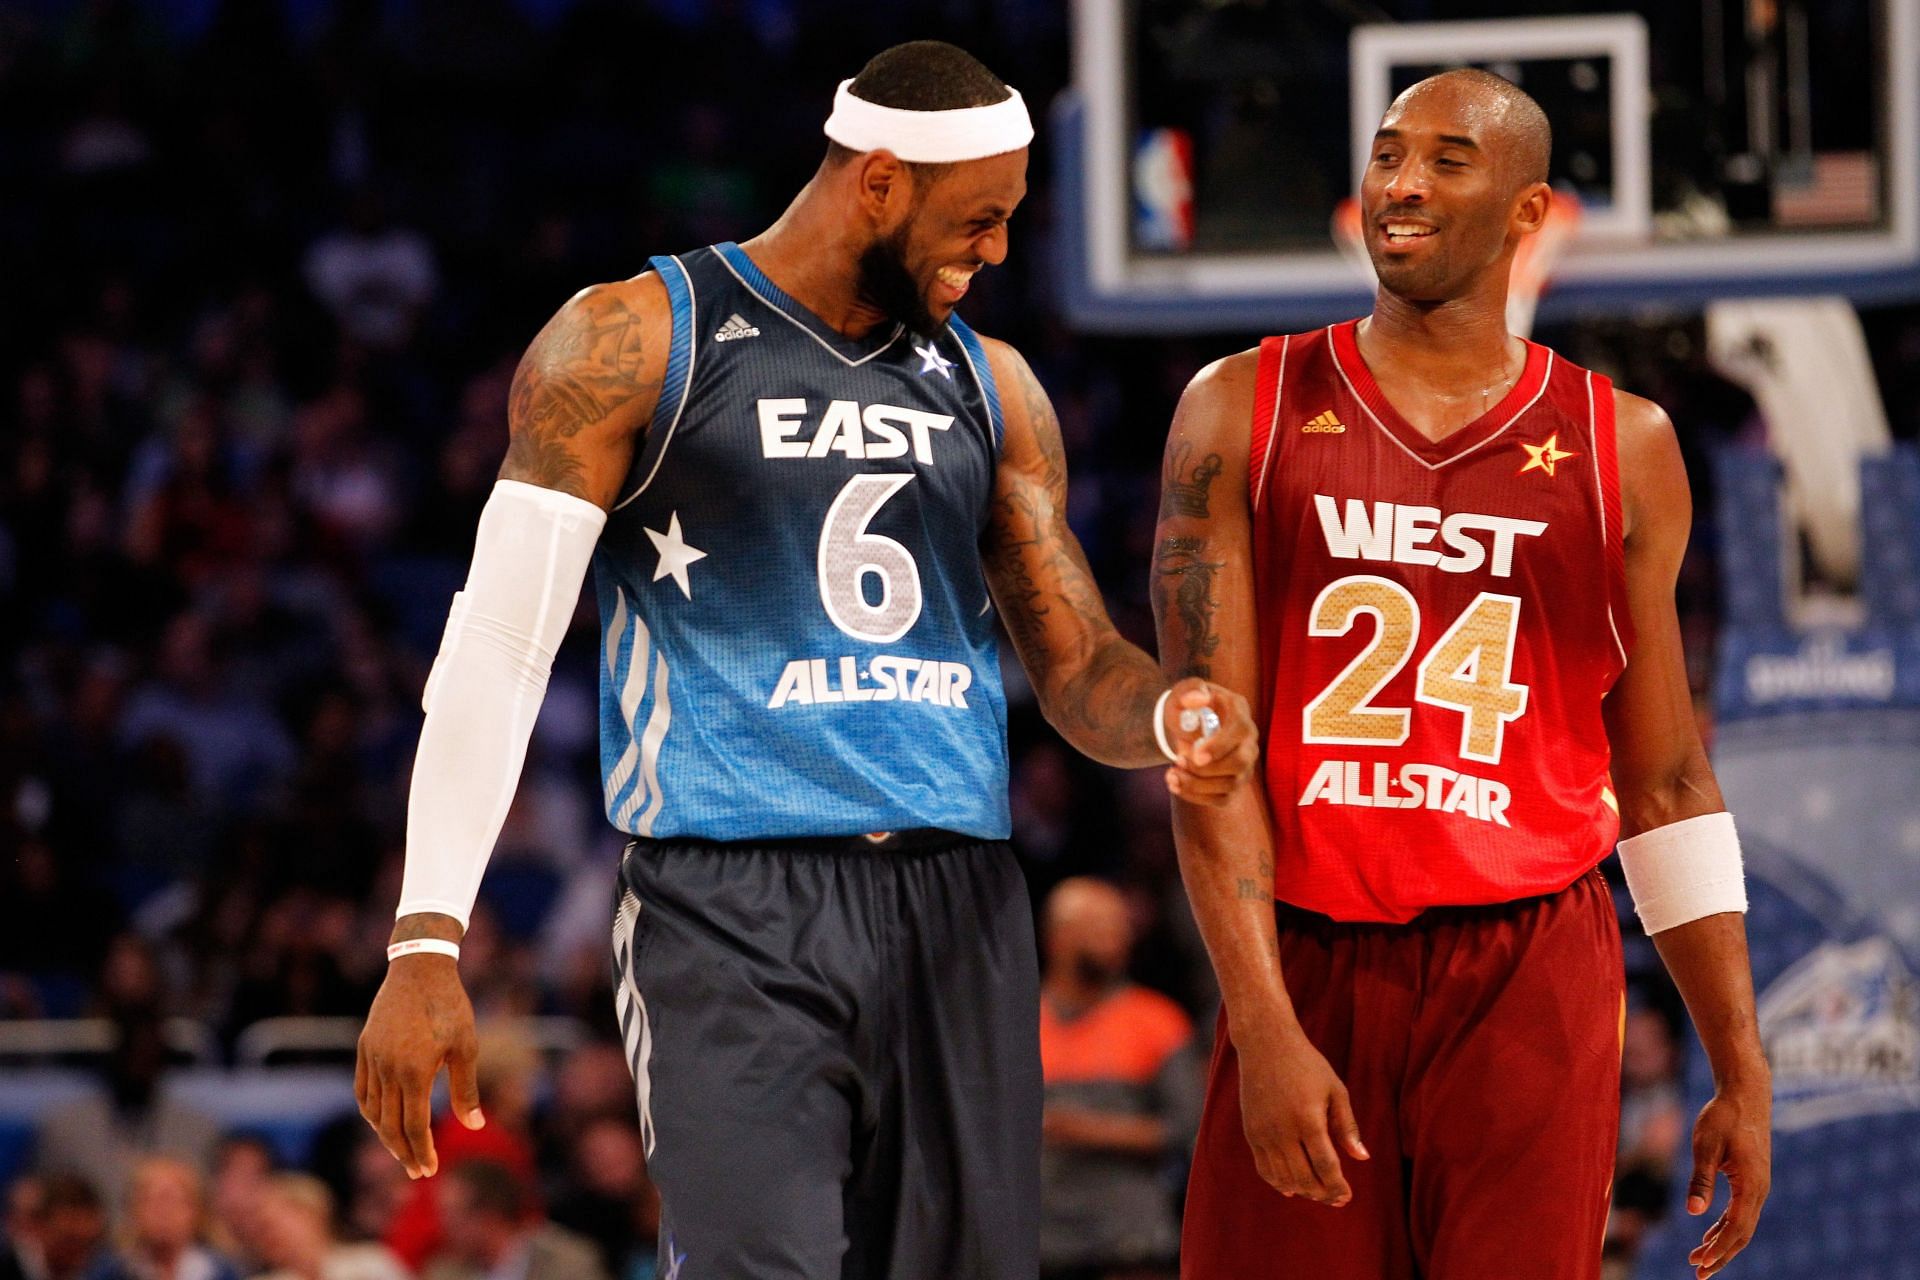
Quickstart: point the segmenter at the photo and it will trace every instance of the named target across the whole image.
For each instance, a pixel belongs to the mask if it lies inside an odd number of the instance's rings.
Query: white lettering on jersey
[[[1487,564],[1493,577],[1510,577],[1517,538],[1538,536],[1547,530],[1548,522],[1463,512],[1443,516],[1438,508],[1376,501],[1370,504],[1360,499],[1346,498],[1343,515],[1338,499],[1315,493],[1314,502],[1329,554],[1334,557],[1434,567],[1448,573],[1470,573]],[[1491,558],[1485,543],[1475,535],[1478,531],[1492,534]],[[1432,545],[1436,535],[1452,550],[1447,554]]]
[[[907,454],[911,436],[911,450],[916,462],[932,466],[931,432],[950,429],[954,416],[883,404],[860,405],[853,400],[830,401],[808,440],[798,438],[808,423],[808,402],[801,398],[762,398],[755,402],[764,458],[823,458],[832,451],[854,460],[899,458]]]
[[[973,682],[973,671],[963,663],[887,655],[874,656],[863,671],[857,658],[848,654],[837,658],[797,658],[787,663],[766,706],[771,710],[787,706],[876,701],[911,702],[962,710],[971,709],[963,695]]]
[[[1464,816],[1511,828],[1505,813],[1513,798],[1506,784],[1433,764],[1409,763],[1400,765],[1396,774],[1386,761],[1373,761],[1370,775],[1361,761],[1325,760],[1317,768],[1298,801],[1302,807],[1320,803],[1389,809],[1425,809]]]

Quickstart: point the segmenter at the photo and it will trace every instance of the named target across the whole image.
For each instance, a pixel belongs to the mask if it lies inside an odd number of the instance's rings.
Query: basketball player
[[[618,1013],[634,1073],[649,1170],[662,1195],[662,1276],[1030,1278],[1036,1271],[1040,1110],[1037,968],[1027,894],[1010,852],[1005,718],[992,615],[997,604],[1047,716],[1076,747],[1114,766],[1164,763],[1175,795],[1217,804],[1252,774],[1258,748],[1244,698],[1196,678],[1169,687],[1154,659],[1117,636],[1068,524],[1060,428],[1045,394],[1012,348],[974,334],[954,312],[978,269],[1003,260],[1033,131],[1020,97],[957,47],[923,41],[882,52],[837,93],[823,165],[778,221],[757,238],[652,260],[650,272],[576,295],[536,338],[517,373],[509,407],[510,446],[426,692],[392,964],[359,1046],[357,1090],[362,1112],[413,1177],[435,1172],[428,1089],[445,1062],[456,1116],[478,1126],[470,1009],[456,970],[457,944],[514,787],[545,682],[591,558],[603,631],[599,649],[605,810],[630,835],[613,932]]]
[[[1769,1082],[1755,1027],[1738,844],[1694,727],[1673,598],[1691,511],[1674,429],[1659,408],[1506,331],[1504,309],[1515,246],[1547,216],[1549,125],[1535,102],[1500,77],[1464,69],[1421,81],[1395,100],[1377,132],[1360,199],[1379,289],[1371,317],[1276,339],[1205,369],[1184,394],[1169,440],[1156,566],[1161,649],[1172,669],[1205,675],[1250,697],[1267,727],[1265,782],[1213,810],[1175,803],[1180,861],[1225,999],[1184,1224],[1184,1275],[1197,1279],[1589,1280],[1599,1275],[1617,1123],[1624,974],[1613,907],[1597,865],[1617,841],[1638,911],[1693,1014],[1719,1088],[1695,1127],[1688,1210],[1703,1213],[1723,1172],[1732,1202],[1691,1258],[1704,1278],[1747,1244],[1769,1184]]]

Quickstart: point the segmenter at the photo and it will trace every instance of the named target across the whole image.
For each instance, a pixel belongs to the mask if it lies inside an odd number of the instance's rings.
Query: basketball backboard
[[[1544,316],[1656,307],[1695,309],[1718,297],[1802,292],[1839,293],[1860,301],[1920,297],[1920,0],[1680,0],[1565,4],[1563,16],[1540,18],[1534,0],[1075,0],[1075,91],[1058,106],[1050,135],[1062,201],[1057,247],[1069,317],[1082,327],[1127,332],[1263,329],[1313,324],[1364,308],[1370,290],[1328,235],[1332,210],[1355,189],[1377,119],[1399,89],[1446,66],[1478,65],[1512,77],[1541,101],[1556,129],[1553,182],[1579,195],[1582,229],[1540,307]]]

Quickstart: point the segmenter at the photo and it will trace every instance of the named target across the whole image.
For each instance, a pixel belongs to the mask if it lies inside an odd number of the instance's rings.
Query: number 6
[[[817,557],[820,597],[831,622],[841,631],[857,639],[875,643],[890,643],[907,633],[920,616],[924,597],[914,556],[899,542],[866,529],[879,508],[915,477],[910,474],[861,474],[850,478],[828,509],[820,536]],[[869,573],[880,578],[881,592],[878,604],[868,604],[863,583]]]

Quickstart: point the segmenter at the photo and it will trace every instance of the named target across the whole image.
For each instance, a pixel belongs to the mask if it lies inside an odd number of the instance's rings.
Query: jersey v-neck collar
[[[1357,348],[1357,319],[1330,326],[1329,331],[1336,366],[1348,386],[1380,429],[1423,464],[1432,469],[1456,461],[1501,435],[1544,393],[1553,359],[1551,350],[1527,340],[1527,360],[1517,381],[1498,403],[1468,424],[1435,441],[1413,427],[1387,399]]]
[[[899,322],[878,342],[871,336],[856,340],[842,334],[780,288],[760,269],[737,243],[729,241],[713,246],[722,262],[743,286],[849,366],[863,365],[892,347],[907,330]]]

